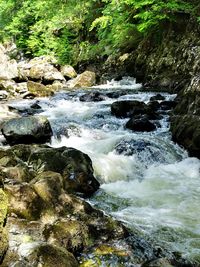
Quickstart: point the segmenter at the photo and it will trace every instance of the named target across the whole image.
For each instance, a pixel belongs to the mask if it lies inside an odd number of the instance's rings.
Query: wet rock
[[[160,108],[163,110],[169,110],[175,108],[177,104],[175,101],[162,101],[160,104]]]
[[[186,115],[176,115],[171,117],[171,124],[170,129],[172,133],[173,139],[173,140],[181,145],[186,148],[189,152],[191,156],[195,156],[199,158],[200,158],[200,120],[199,116],[193,115],[188,115],[190,114]]]
[[[37,183],[41,190],[45,189],[45,183],[47,192],[48,190],[48,184],[54,183],[54,180],[58,182],[56,183],[67,192],[80,193],[86,196],[90,195],[96,191],[99,187],[99,183],[95,178],[93,174],[93,169],[91,159],[87,155],[76,149],[63,147],[59,148],[54,148],[44,145],[16,145],[11,148],[6,150],[4,149],[0,150],[0,164],[5,167],[15,167],[15,166],[23,168],[26,163],[29,171],[37,178],[34,179],[34,183],[38,182]],[[62,182],[59,180],[62,175]],[[54,190],[53,184],[51,189]],[[55,184],[55,189],[58,189]],[[21,163],[23,160],[24,164]],[[41,174],[38,176],[36,175]]]
[[[54,93],[52,89],[53,88],[48,88],[48,87],[40,83],[31,81],[28,81],[27,84],[27,86],[29,93],[33,94],[34,96],[43,97],[52,96]]]
[[[40,244],[42,245],[35,246],[28,254],[24,256],[24,260],[18,262],[18,266],[23,266],[30,267],[28,266],[36,267],[40,266],[41,267],[53,267],[57,266],[62,267],[77,267],[79,266],[77,261],[73,255],[65,249],[63,248],[47,244]]]
[[[180,93],[176,100],[178,103],[173,112],[170,119],[171,123],[170,129],[172,133],[173,140],[181,145],[188,150],[190,155],[200,158],[200,147],[199,143],[200,137],[200,122],[199,118],[200,114],[200,93],[196,92],[191,93]]]
[[[57,221],[53,224],[47,224],[43,232],[45,239],[53,245],[62,246],[68,250],[69,251],[76,254],[84,249],[84,247],[89,246],[91,241],[91,238],[89,238],[89,230],[87,224],[86,224],[81,221],[74,218],[72,219],[62,219]]]
[[[126,100],[122,101],[119,101],[112,103],[111,108],[111,113],[117,117],[129,117],[133,115],[144,114],[146,113],[146,104],[143,102],[138,101],[134,100]]]
[[[6,104],[2,104],[1,102],[0,107],[0,129],[1,129],[3,124],[7,121],[13,118],[15,118],[19,116],[17,113],[9,111],[9,109],[7,105]]]
[[[146,165],[151,164],[155,162],[166,162],[165,154],[163,154],[163,149],[159,146],[152,142],[140,139],[136,140],[121,140],[115,147],[115,152],[118,154],[122,154],[127,156],[136,155],[138,159]]]
[[[106,93],[106,96],[110,98],[119,98],[121,96],[126,95],[126,92],[122,91],[113,91],[115,92],[110,92]]]
[[[132,118],[127,122],[125,127],[128,129],[135,131],[144,132],[150,132],[155,130],[156,128],[156,126],[145,117],[141,117],[143,118]]]
[[[66,66],[62,66],[60,72],[61,70],[61,73],[63,76],[71,79],[77,77],[77,74],[73,67],[69,65],[64,65]]]
[[[155,112],[159,110],[160,108],[160,103],[157,101],[152,101],[148,103],[148,108],[153,112]]]
[[[32,185],[34,189],[40,197],[42,199],[47,202],[56,204],[56,202],[58,198],[59,195],[61,195],[63,187],[63,180],[62,176],[58,173],[47,171],[48,172],[43,172],[36,176],[31,182]]]
[[[50,139],[53,133],[50,125],[48,120],[44,117],[35,117],[29,116],[31,117],[27,117],[12,119],[7,122],[4,123],[2,127],[2,132],[8,143],[12,145],[22,143],[22,144],[33,143],[39,143],[48,142]]]
[[[90,87],[94,85],[95,85],[96,81],[96,74],[94,72],[90,71],[86,71],[84,72],[76,77],[76,78],[71,80],[67,82],[67,87],[72,88]]]
[[[132,155],[136,153],[139,153],[143,151],[152,144],[148,141],[142,140],[123,140],[115,146],[115,151],[119,154],[123,154],[128,156]]]
[[[94,179],[93,172],[92,163],[90,159],[87,155],[76,149],[63,147],[59,148],[52,148],[48,147],[46,148],[39,148],[35,151],[33,151],[29,159],[32,164],[37,165],[38,163],[38,159],[40,159],[40,164],[43,164],[43,171],[52,171],[56,172],[61,173],[64,179],[64,187],[67,192],[79,192],[85,195],[90,195],[95,192],[99,188],[99,184],[95,178]]]
[[[105,100],[105,96],[99,92],[95,92],[97,91],[93,92],[87,93],[81,96],[80,96],[79,100],[83,102],[96,102]]]
[[[159,258],[161,259],[156,259],[146,263],[141,266],[143,267],[171,267],[175,266],[171,264],[168,260],[164,258]]]
[[[156,95],[150,98],[150,101],[156,101],[163,100],[161,101],[165,100],[165,97],[163,95],[159,94]]]
[[[38,101],[35,102],[29,106],[21,106],[11,105],[13,104],[8,105],[8,107],[10,111],[14,111],[22,115],[34,115],[42,112],[43,111],[41,107],[38,103]]]
[[[1,168],[1,172],[5,180],[6,179],[13,180],[19,182],[29,182],[33,179],[33,175],[26,164],[19,164],[15,166]],[[14,165],[13,163],[8,161],[7,165]],[[2,159],[0,159],[0,163],[2,167],[3,163],[2,165]]]
[[[40,218],[41,212],[42,212],[44,208],[43,203],[39,196],[38,196],[36,192],[29,184],[24,183],[22,184],[5,184],[5,192],[7,193],[9,201],[9,211],[10,215],[13,214],[17,215],[20,218],[31,220],[36,220]]]

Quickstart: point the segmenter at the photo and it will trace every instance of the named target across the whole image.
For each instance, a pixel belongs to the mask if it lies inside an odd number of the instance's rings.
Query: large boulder
[[[96,74],[94,72],[90,71],[86,71],[84,72],[76,77],[76,78],[71,80],[67,82],[67,87],[72,88],[90,87],[94,85],[95,85],[96,79]]]
[[[127,122],[125,127],[128,129],[135,131],[144,132],[150,132],[155,130],[156,128],[156,126],[145,117],[139,118],[133,118],[135,117],[132,118]]]
[[[116,115],[114,116],[119,117],[125,118],[123,117],[129,117],[133,115],[141,115],[146,113],[146,109],[147,107],[145,103],[143,102],[138,101],[134,100],[125,100],[121,101],[117,101],[113,103],[112,103],[111,107],[111,111],[112,115]]]
[[[69,148],[63,147],[59,148],[43,147],[44,148],[39,148],[32,152],[29,158],[29,162],[33,165],[38,165],[38,159],[43,168],[43,171],[51,171],[59,173],[63,176],[63,183],[64,189],[68,192],[77,192],[81,193],[85,195],[90,195],[96,191],[99,187],[98,181],[94,178],[93,173],[93,169],[91,159],[85,154],[80,151],[73,148]]]
[[[48,63],[43,63],[41,64],[37,64],[31,67],[30,70],[29,76],[31,79],[38,80],[49,81],[60,80],[64,81],[65,79],[63,75],[52,65]]]
[[[64,65],[66,66],[62,66],[60,72],[61,70],[61,73],[63,76],[71,79],[77,77],[77,74],[73,67],[69,65]]]
[[[19,79],[24,81],[31,80],[38,81],[42,81],[46,83],[50,83],[56,80],[62,81],[66,81],[63,75],[59,72],[57,68],[54,67],[54,64],[56,64],[56,60],[54,58],[43,56],[40,57],[38,57],[34,58],[28,62],[24,61],[20,62],[18,65]]]
[[[22,267],[20,266],[30,267],[28,266],[37,267],[53,267],[57,266],[62,267],[78,267],[79,265],[77,261],[73,255],[65,249],[61,247],[54,246],[49,244],[38,244],[28,251],[30,252],[23,256],[23,258],[18,261],[18,262],[15,266]]]
[[[22,144],[35,143],[42,143],[50,141],[51,136],[53,135],[51,127],[49,122],[46,117],[41,116],[39,117],[35,117],[31,116],[29,117],[15,118],[8,121],[3,124],[2,128],[2,132],[8,143],[12,145],[22,143]]]
[[[83,96],[80,96],[79,100],[83,102],[96,102],[105,100],[105,95],[97,91],[93,91],[88,93],[81,95]]]
[[[45,97],[52,96],[54,92],[53,92],[52,88],[50,88],[38,82],[28,81],[27,84],[28,91],[35,96],[40,97]]]
[[[53,198],[53,196],[61,194],[61,189],[62,189],[69,193],[77,193],[88,196],[95,192],[99,188],[99,184],[93,174],[92,162],[89,156],[76,149],[64,147],[58,148],[53,148],[46,145],[33,145],[16,145],[7,150],[0,150],[0,164],[4,169],[7,178],[15,179],[17,181],[30,182],[42,199]],[[28,169],[24,168],[28,165]],[[26,172],[27,177],[24,177]],[[54,187],[51,185],[56,184]],[[22,162],[26,162],[23,165]]]

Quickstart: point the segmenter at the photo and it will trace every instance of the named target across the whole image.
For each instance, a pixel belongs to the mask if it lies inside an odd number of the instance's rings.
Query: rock
[[[63,180],[62,176],[58,173],[47,171],[41,173],[32,180],[31,183],[34,189],[40,197],[42,199],[47,202],[56,204],[56,201],[54,200],[57,200],[59,195],[61,195],[63,187]]]
[[[126,95],[126,92],[124,91],[113,91],[115,92],[110,92],[106,93],[106,96],[110,98],[119,98],[121,96]]]
[[[157,101],[152,101],[148,103],[148,108],[153,112],[155,112],[159,110],[160,108],[160,103]]]
[[[17,90],[17,86],[19,86],[14,82],[16,81],[10,80],[0,80],[0,90],[4,90],[13,94],[15,94],[13,93]]]
[[[62,246],[72,253],[77,253],[83,250],[83,248],[90,245],[90,240],[91,240],[89,236],[90,235],[87,223],[83,223],[83,222],[74,218],[72,219],[62,219],[57,221],[53,224],[50,224],[46,225],[45,230],[44,228],[43,235],[45,236],[45,240],[54,245],[61,246]]]
[[[18,163],[13,152],[9,150],[6,150],[2,148],[0,150],[0,164],[1,168],[4,167],[13,167],[17,165]]]
[[[156,162],[166,163],[167,161],[166,159],[168,155],[161,147],[152,142],[141,139],[135,139],[137,140],[132,139],[128,140],[124,139],[119,142],[119,143],[115,145],[115,149],[114,151],[118,154],[122,154],[127,156],[136,155],[137,158],[146,165],[148,165]]]
[[[160,108],[163,110],[169,110],[175,108],[177,104],[175,101],[162,101],[160,104]]]
[[[45,97],[52,96],[54,93],[52,87],[48,88],[48,87],[40,83],[31,81],[29,81],[27,82],[27,86],[29,93],[30,93],[36,96],[41,97]]]
[[[123,101],[117,101],[113,103],[112,102],[111,109],[111,113],[117,117],[129,117],[133,115],[144,114],[146,113],[146,104],[143,102],[138,101],[134,100],[125,100]]]
[[[159,258],[161,259],[156,259],[143,264],[142,267],[173,267],[175,266],[171,264],[168,260],[164,258]]]
[[[36,220],[40,218],[41,214],[44,209],[44,205],[42,201],[36,192],[29,184],[24,183],[22,184],[17,184],[13,185],[5,184],[5,192],[7,193],[9,201],[9,212],[10,214],[14,213],[16,215],[20,218],[31,220]]]
[[[55,92],[62,89],[65,85],[65,83],[60,81],[56,81],[56,79],[52,84],[48,85],[46,85],[47,90],[48,90],[54,93]]]
[[[90,87],[94,85],[95,85],[96,80],[96,76],[94,72],[90,71],[86,71],[84,72],[76,77],[76,78],[71,80],[67,82],[67,87],[72,88]]]
[[[41,113],[43,111],[41,107],[38,103],[38,101],[35,102],[29,106],[23,106],[17,105],[16,107],[15,103],[13,106],[12,104],[8,105],[9,110],[12,111],[18,112],[18,113],[26,116],[29,115],[33,115]],[[28,98],[28,95],[27,96]]]
[[[24,265],[28,267],[30,266],[35,267],[53,267],[57,266],[62,267],[77,267],[79,266],[77,261],[73,255],[65,249],[63,248],[47,244],[41,244],[39,245],[34,247],[24,258],[24,259],[27,264],[28,261],[28,265]],[[18,266],[23,266],[23,260],[21,260]]]
[[[18,73],[17,62],[15,60],[11,60],[5,53],[6,52],[4,48],[1,45],[0,50],[0,80],[10,80],[15,78],[18,77]]]
[[[125,127],[131,130],[136,131],[143,132],[147,132],[154,131],[156,128],[156,126],[152,123],[145,117],[141,117],[143,118],[132,118],[127,122]]]
[[[27,92],[23,94],[20,96],[24,99],[33,99],[37,96],[35,94],[30,92]]]
[[[35,117],[29,116],[31,117],[25,117],[12,119],[4,123],[2,127],[2,132],[8,143],[12,145],[22,143],[26,144],[31,143],[42,143],[50,141],[52,135],[53,135],[51,127],[49,121],[44,117]]]
[[[105,96],[99,92],[96,91],[94,92],[87,93],[81,96],[80,96],[79,100],[83,102],[96,102],[105,100]]]
[[[34,165],[38,165],[38,158],[40,161],[40,163],[43,167],[43,171],[51,171],[60,173],[63,177],[64,185],[64,189],[68,192],[78,192],[83,194],[87,196],[93,193],[99,188],[99,184],[95,178],[94,179],[93,172],[92,163],[89,157],[85,154],[78,150],[71,148],[62,147],[60,148],[55,148],[45,147],[43,148],[39,148],[32,152],[30,156],[29,161]]]
[[[172,137],[174,141],[181,145],[188,150],[190,156],[195,156],[200,158],[200,144],[199,146],[200,134],[200,92],[191,92],[187,93],[180,93],[175,101],[178,103],[171,115],[170,121],[171,121],[170,129],[172,133]]]
[[[1,102],[0,107],[0,128],[1,130],[2,126],[6,121],[12,119],[10,118],[15,118],[19,116],[18,114],[14,112],[10,112],[8,106],[6,104],[2,104]]]
[[[29,170],[28,166],[25,164],[18,164],[18,165],[10,167],[11,166],[2,168],[1,166],[1,171],[3,175],[6,179],[13,180],[19,182],[29,182],[33,179],[33,175]],[[8,161],[7,165],[13,165],[12,163]],[[1,164],[2,162],[2,158],[0,161],[0,164],[3,165],[5,164]],[[11,158],[12,160],[12,157]],[[4,159],[5,161],[5,158]]]
[[[151,143],[147,141],[141,140],[123,140],[115,146],[115,151],[119,154],[123,154],[128,156],[132,155],[136,153],[139,153],[143,151],[149,146],[151,145]]]
[[[41,189],[44,188],[46,183],[46,191],[48,188],[48,184],[57,179],[57,184],[68,193],[81,193],[86,196],[90,195],[96,191],[100,187],[98,182],[93,175],[93,169],[91,159],[87,155],[76,149],[63,147],[59,148],[53,148],[46,145],[16,145],[11,148],[7,150],[4,149],[0,150],[0,165],[5,167],[24,166],[19,162],[26,162],[23,164],[27,164],[29,168],[29,172],[33,173],[36,178],[30,183],[33,184],[37,183],[37,184]],[[62,182],[59,182],[60,176],[62,176]],[[49,192],[54,189],[51,187]],[[57,188],[55,185],[55,189]]]
[[[184,115],[176,115],[171,117],[171,124],[170,129],[172,133],[173,139],[176,142],[186,148],[191,156],[195,156],[199,158],[200,158],[200,117],[196,115],[193,115],[188,114]]]
[[[61,73],[63,76],[71,79],[77,77],[77,74],[73,67],[69,65],[64,65],[66,66],[62,66],[60,72],[61,70]]]
[[[7,196],[4,191],[0,187],[0,264],[1,264],[8,248],[8,234],[7,230],[5,226],[6,224],[7,213],[8,205],[8,201]]]
[[[1,90],[0,91],[0,100],[6,100],[7,99],[9,94],[8,93],[7,91]]]
[[[33,65],[30,69],[29,76],[31,79],[45,81],[50,81],[59,80],[64,81],[65,79],[61,73],[52,65],[48,63],[40,63],[42,64],[37,64]]]
[[[161,100],[161,101],[165,100],[165,97],[160,94],[156,94],[156,95],[151,97],[150,100],[151,101],[157,101]]]
[[[17,83],[17,85],[16,92],[20,94],[23,94],[27,92],[28,90],[27,82],[19,82],[21,83]]]

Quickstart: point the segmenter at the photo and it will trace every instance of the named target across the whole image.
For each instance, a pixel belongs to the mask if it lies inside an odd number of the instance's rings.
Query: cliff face
[[[147,89],[162,91],[166,91],[172,93],[178,93],[177,97],[178,103],[174,111],[171,115],[171,128],[173,140],[186,148],[191,156],[196,156],[200,158],[200,37],[200,25],[188,18],[187,15],[181,15],[178,23],[172,26],[168,25],[162,32],[162,41],[154,40],[160,36],[147,37],[139,46],[136,51],[118,58],[117,60],[106,60],[105,69],[110,70],[114,70],[113,65],[116,64],[121,75],[127,74],[136,77],[138,81],[143,83]],[[117,71],[113,71],[111,75],[116,76]]]

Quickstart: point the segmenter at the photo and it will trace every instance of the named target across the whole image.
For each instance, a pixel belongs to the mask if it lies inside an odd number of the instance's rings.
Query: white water
[[[160,123],[161,127],[151,133],[134,133],[124,128],[127,119],[119,119],[111,116],[110,106],[116,99],[107,98],[101,102],[79,102],[78,97],[86,92],[81,91],[74,93],[64,93],[54,97],[49,101],[41,100],[41,105],[44,111],[42,114],[48,117],[52,125],[54,132],[59,138],[54,137],[51,143],[53,147],[67,146],[76,148],[86,153],[91,157],[96,177],[101,181],[101,190],[89,201],[108,212],[127,224],[132,229],[136,228],[151,239],[175,251],[181,252],[185,256],[200,263],[200,161],[195,158],[188,158],[187,153],[171,141],[171,137],[168,130],[168,117],[164,116]],[[127,90],[127,94],[117,99],[134,99],[146,102],[156,93],[139,92],[141,85],[129,78],[117,83],[113,81],[98,88],[104,92],[115,90]],[[140,141],[148,143],[148,148],[132,154],[118,154],[116,148],[121,142]],[[167,100],[174,99],[174,95],[163,94]]]

